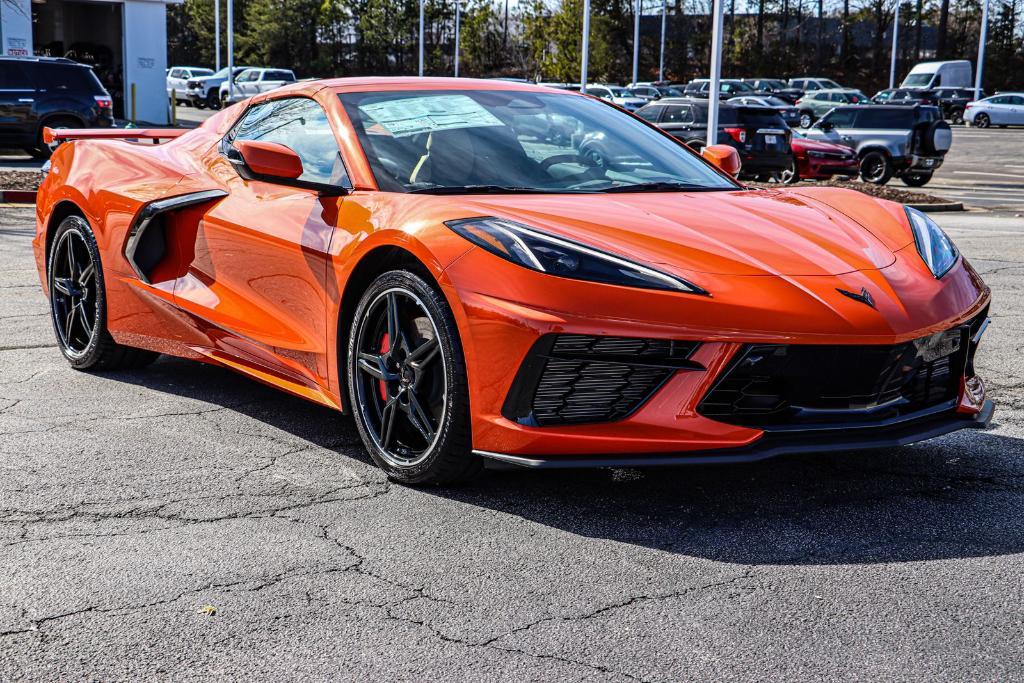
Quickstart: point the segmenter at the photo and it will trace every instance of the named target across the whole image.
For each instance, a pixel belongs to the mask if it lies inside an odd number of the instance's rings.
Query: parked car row
[[[188,104],[201,108],[217,109],[228,103],[233,103],[259,93],[269,91],[288,83],[295,82],[296,78],[291,70],[285,69],[239,66],[234,66],[231,72],[233,76],[233,86],[229,81],[227,67],[215,72],[211,69],[196,67],[173,67],[168,70],[167,83],[168,98],[173,94],[178,104]]]
[[[868,183],[885,184],[894,176],[915,187],[925,185],[943,162],[952,142],[952,133],[937,107],[924,105],[895,105],[833,104],[820,120],[801,133],[793,130],[783,117],[786,107],[766,106],[756,98],[735,98],[719,105],[719,121],[716,142],[736,147],[743,164],[741,175],[762,180],[772,178],[789,183],[804,179],[826,180],[836,176],[859,176]],[[639,109],[636,114],[687,144],[698,149],[707,143],[709,101],[698,98],[663,98]]]

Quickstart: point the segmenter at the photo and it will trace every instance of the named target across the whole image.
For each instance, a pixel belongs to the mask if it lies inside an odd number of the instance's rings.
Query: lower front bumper
[[[898,447],[933,438],[964,429],[985,429],[991,424],[995,406],[991,400],[987,400],[978,414],[968,415],[957,412],[955,408],[948,408],[940,412],[926,411],[884,424],[838,429],[776,432],[766,432],[762,438],[747,447],[681,453],[589,456],[520,456],[476,450],[475,454],[499,462],[534,469],[594,468],[601,467],[638,467],[748,463],[783,455],[867,450]]]

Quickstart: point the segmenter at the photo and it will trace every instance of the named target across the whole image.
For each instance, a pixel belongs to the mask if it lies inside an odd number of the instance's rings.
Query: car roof
[[[31,62],[50,64],[56,64],[68,66],[73,66],[91,68],[90,65],[81,63],[64,57],[36,56],[16,56],[0,55],[0,60],[10,61]]]
[[[539,92],[569,96],[583,96],[578,91],[562,89],[535,84],[491,79],[454,78],[448,77],[413,77],[407,76],[377,77],[344,77],[302,81],[286,85],[254,98],[254,102],[270,98],[265,96],[278,97],[282,94],[301,94],[310,95],[325,89],[329,89],[339,93],[352,92],[438,90],[468,90],[472,91],[487,90]]]

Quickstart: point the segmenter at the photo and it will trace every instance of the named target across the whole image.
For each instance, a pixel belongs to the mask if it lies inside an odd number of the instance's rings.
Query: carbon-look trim
[[[569,469],[611,467],[626,467],[631,468],[663,466],[731,464],[754,462],[783,455],[855,451],[897,447],[933,438],[964,429],[985,429],[990,425],[994,411],[994,403],[989,399],[978,414],[970,417],[950,410],[940,415],[930,415],[881,428],[868,428],[856,430],[832,430],[827,433],[817,432],[774,434],[767,433],[752,445],[744,447],[662,454],[602,455],[517,455],[475,450],[474,454],[500,463],[534,469]]]
[[[148,275],[140,268],[135,259],[137,249],[146,230],[155,217],[173,210],[178,210],[225,197],[228,193],[223,190],[216,189],[190,193],[154,201],[146,205],[140,210],[133,223],[125,245],[124,254],[128,262],[136,274],[144,283],[151,284]]]

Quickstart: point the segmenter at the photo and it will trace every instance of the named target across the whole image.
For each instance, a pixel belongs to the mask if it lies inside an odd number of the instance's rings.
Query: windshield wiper
[[[564,192],[567,190],[555,190],[532,187],[479,184],[475,185],[453,186],[439,186],[409,190],[409,193],[424,194],[436,194],[440,195],[455,194],[543,194]]]
[[[608,193],[651,192],[676,191],[707,191],[723,189],[735,189],[733,188],[725,188],[711,187],[697,184],[671,181],[660,181],[654,182],[614,186],[606,188],[600,188],[592,191]]]

